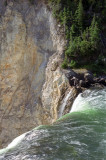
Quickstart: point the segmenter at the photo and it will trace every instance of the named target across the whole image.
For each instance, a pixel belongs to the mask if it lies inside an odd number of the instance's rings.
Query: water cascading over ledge
[[[22,135],[13,141],[6,149],[0,150],[0,160],[17,160],[21,159],[26,160],[36,160],[34,159],[41,160],[53,160],[58,159],[65,160],[65,159],[69,160],[73,159],[78,160],[88,160],[86,159],[93,160],[104,160],[106,156],[106,88],[94,88],[85,91],[76,98],[71,110],[71,112],[67,114],[60,119],[55,123],[53,125],[43,126],[36,128],[29,132]]]
[[[33,5],[30,4],[29,0],[22,0],[16,1],[12,0],[7,2],[0,0],[0,64],[0,148],[7,145],[13,139],[23,133],[41,124],[47,124],[52,122],[53,118],[56,119],[57,111],[57,107],[61,98],[63,91],[67,90],[69,84],[67,78],[64,76],[59,67],[64,46],[65,42],[60,28],[56,24],[56,22],[52,16],[52,14],[47,8],[45,4],[41,1],[35,0],[35,4]],[[45,75],[45,69],[47,65],[46,76]],[[46,84],[43,86],[44,82]]]

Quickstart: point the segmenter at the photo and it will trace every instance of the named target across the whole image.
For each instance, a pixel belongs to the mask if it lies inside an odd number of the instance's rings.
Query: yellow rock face
[[[0,148],[6,146],[13,139],[21,134],[30,130],[41,124],[47,124],[57,119],[57,112],[60,100],[62,95],[62,91],[67,87],[68,83],[59,69],[58,60],[61,56],[63,49],[64,41],[60,35],[60,29],[56,28],[56,23],[52,16],[52,14],[41,1],[36,1],[35,6],[32,6],[28,0],[20,1],[8,1],[8,5],[5,7],[4,1],[0,1],[0,51]],[[46,76],[45,76],[45,71],[48,61],[49,61]],[[48,57],[52,57],[50,61]],[[53,60],[57,58],[57,62]],[[46,82],[45,82],[45,77],[46,77]],[[44,88],[43,85],[45,83]]]
[[[55,49],[54,50],[52,39],[50,36],[50,29],[49,22],[47,23],[49,14],[45,12],[46,8],[39,4],[38,5],[38,9],[35,11],[34,7],[29,4],[29,1],[25,0],[22,4],[21,1],[17,2],[10,2],[6,7],[2,5],[2,8],[5,7],[4,12],[0,19],[0,138],[1,142],[0,143],[0,148],[8,144],[12,139],[25,132],[31,129],[40,124],[46,123],[47,120],[43,121],[43,116],[41,116],[43,113],[41,106],[41,92],[45,77],[44,75],[45,69],[49,56],[54,53]],[[48,46],[46,45],[48,41]],[[47,35],[45,34],[47,31]]]

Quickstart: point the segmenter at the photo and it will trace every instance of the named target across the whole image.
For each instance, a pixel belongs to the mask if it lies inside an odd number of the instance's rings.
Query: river
[[[106,88],[102,89],[95,88],[97,89],[92,89],[84,91],[83,93],[79,94],[74,103],[70,112],[66,115],[62,117],[52,125],[48,126],[40,126],[36,128],[31,131],[24,134],[14,140],[7,148],[0,150],[0,160],[106,160]]]

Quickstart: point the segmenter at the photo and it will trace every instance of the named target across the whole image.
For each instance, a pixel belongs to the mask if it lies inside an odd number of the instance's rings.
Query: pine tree
[[[79,3],[79,4],[75,13],[75,22],[77,26],[78,24],[78,28],[81,32],[83,28],[83,26],[84,14],[83,3],[82,5],[82,0],[80,0]]]
[[[92,20],[90,28],[89,27],[90,33],[90,40],[93,48],[96,48],[99,41],[99,31],[98,24],[97,24],[95,15],[94,14],[93,20]]]
[[[67,21],[67,12],[66,8],[64,8],[63,13],[63,15],[62,20],[64,25],[66,25]]]
[[[74,35],[75,37],[75,33],[76,27],[75,29],[75,25],[74,23],[71,27],[70,32],[70,41],[73,41]]]

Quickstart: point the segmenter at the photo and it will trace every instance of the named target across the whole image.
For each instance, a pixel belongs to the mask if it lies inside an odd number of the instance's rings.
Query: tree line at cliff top
[[[55,17],[62,27],[64,27],[65,33],[65,37],[67,40],[67,44],[64,53],[64,60],[62,64],[63,69],[64,68],[85,68],[91,70],[93,73],[98,74],[106,74],[106,40],[105,36],[106,32],[106,1],[104,0],[44,0],[52,10]],[[31,3],[34,4],[34,0],[30,0]]]
[[[62,64],[63,69],[64,68],[85,68],[91,70],[93,73],[98,74],[106,74],[106,37],[105,39],[106,33],[106,0],[44,0],[52,10],[53,14],[57,20],[57,22],[61,24],[65,31],[65,37],[67,40],[67,44],[64,53],[64,60]],[[31,4],[33,4],[37,1],[33,0],[29,0]]]
[[[65,49],[65,56],[64,61],[62,65],[63,68],[70,68],[68,67],[75,68],[85,68],[89,69],[95,73],[104,74],[102,73],[106,74],[106,52],[105,54],[106,44],[105,32],[106,30],[105,26],[106,18],[106,1],[104,0],[53,0],[48,0],[48,3],[53,12],[53,14],[56,18],[59,23],[64,27],[65,31],[65,36],[67,40],[67,45]]]

